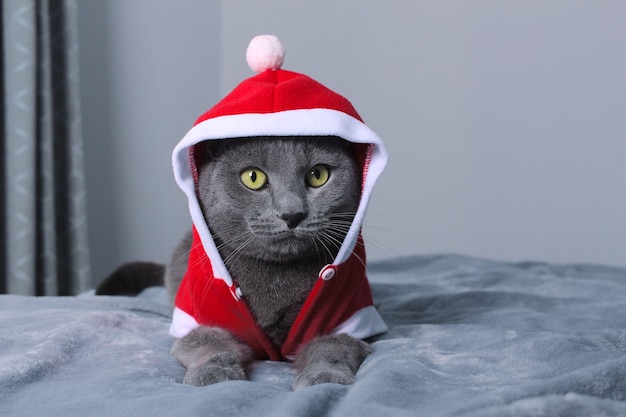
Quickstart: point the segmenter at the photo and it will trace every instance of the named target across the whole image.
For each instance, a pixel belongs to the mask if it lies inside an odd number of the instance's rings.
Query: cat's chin
[[[262,251],[258,252],[255,257],[259,260],[267,262],[282,263],[304,261],[308,259],[318,259],[318,254],[314,247],[289,244],[276,248],[268,249],[267,247]]]
[[[276,263],[305,262],[308,260],[319,260],[320,256],[320,252],[311,239],[297,239],[277,238],[275,237],[271,239],[260,239],[254,250],[249,250],[246,255],[259,261],[265,262]]]
[[[245,256],[241,256],[248,259],[256,264],[260,263],[271,264],[287,264],[315,262],[319,263],[319,258],[316,253],[307,252],[305,253],[284,251],[278,252],[272,252],[266,251],[262,253],[249,253]]]

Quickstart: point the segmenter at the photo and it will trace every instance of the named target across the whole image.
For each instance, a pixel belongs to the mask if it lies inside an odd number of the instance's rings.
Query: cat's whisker
[[[366,268],[366,261],[363,259],[353,250],[352,253],[355,258],[357,258],[361,265],[365,268]]]
[[[343,238],[345,237],[345,234],[337,233],[336,231],[328,231],[327,233],[323,233],[325,237],[330,240],[331,243],[340,247],[343,242]],[[366,265],[366,260],[360,257],[353,249],[352,254],[361,264],[365,269]],[[363,247],[364,243],[357,240],[355,247]],[[334,232],[334,236],[333,233]]]
[[[239,240],[244,241],[239,245],[234,249],[233,249],[231,253],[224,258],[224,264],[227,265],[231,262],[236,262],[244,254],[244,250],[255,240],[253,236],[248,238],[244,240],[244,237],[252,235],[249,233],[241,236]]]
[[[333,250],[332,252],[330,248],[329,248],[321,237],[317,237],[313,240],[315,243],[317,249],[317,242],[319,242],[321,244],[325,251],[329,256],[331,260],[334,258]],[[319,255],[323,255],[326,260],[327,258],[325,253]]]
[[[329,249],[329,253],[331,253],[331,256],[334,256],[341,246],[342,242],[342,241],[337,238],[326,232],[323,232],[319,234],[322,239],[320,239],[324,244],[324,246],[328,248],[327,244],[331,245],[335,250],[333,254]]]
[[[249,231],[245,231],[241,232],[240,228],[233,227],[232,230],[225,230],[218,234],[218,233],[213,234],[213,240],[217,243],[216,248],[221,251],[224,247],[232,247],[237,245],[237,243],[247,239],[250,236],[254,234]],[[232,231],[237,231],[238,233],[234,235],[231,234]]]
[[[217,240],[222,240],[222,237],[225,237],[232,238],[232,232],[237,232],[237,234],[241,235],[241,234],[252,233],[248,231],[243,231],[243,233],[242,233],[241,226],[237,225],[231,226],[233,227],[223,229],[218,233],[212,233],[211,236],[214,241]]]
[[[394,258],[394,255],[390,253],[390,247],[379,240],[373,239],[369,236],[365,237],[364,235],[364,244],[367,244],[368,250],[373,249],[381,254],[385,258],[390,259]]]
[[[349,227],[345,226],[336,226],[332,228],[326,228],[325,233],[342,242],[343,242],[345,236],[349,229]]]
[[[254,237],[250,237],[241,244],[231,253],[223,259],[224,264],[230,269],[228,266],[231,262],[237,262],[238,258],[242,255],[243,251],[250,243],[254,241]],[[211,285],[213,285],[214,280],[210,280],[205,286],[203,290],[203,297],[210,291]],[[250,233],[245,233],[237,237],[238,240],[242,240],[246,235],[250,236]]]
[[[403,232],[385,227],[374,225],[368,222],[364,222],[363,226],[365,243],[367,244],[368,248],[373,248],[386,259],[391,259],[398,256],[398,253],[392,253],[397,252],[381,239],[376,239],[372,237],[371,233],[369,233],[370,230],[386,232],[384,234],[391,233],[400,235],[404,235]]]
[[[343,238],[345,237],[345,234],[337,232],[336,230],[329,230],[322,234],[326,241],[334,246],[339,249],[343,242]],[[352,253],[355,257],[365,268],[366,266],[366,261],[363,259],[353,250]],[[356,245],[361,245],[362,247],[363,243],[357,241]]]
[[[207,280],[205,284],[203,289],[201,299],[204,300],[211,291],[211,289],[213,285],[215,282],[214,280]]]
[[[316,253],[318,257],[322,258],[323,257],[325,261],[327,259],[326,254],[323,246],[320,246],[316,237],[311,237],[310,239],[313,244],[315,248],[315,253]]]
[[[341,217],[353,219],[356,213],[352,212],[346,212],[344,213],[340,212],[335,212],[337,213],[332,213],[332,217],[334,218],[338,218]]]
[[[348,219],[344,220],[342,219],[338,219],[332,218],[328,223],[329,225],[334,226],[341,226],[346,228],[347,230],[352,224],[352,219]]]

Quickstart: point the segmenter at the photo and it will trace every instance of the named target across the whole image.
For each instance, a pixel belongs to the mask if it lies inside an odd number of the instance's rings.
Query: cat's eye
[[[318,164],[320,165],[316,165],[310,169],[306,176],[306,180],[307,184],[311,187],[316,188],[323,186],[328,180],[330,176],[330,172],[329,168],[325,165]]]
[[[267,185],[267,175],[261,170],[257,168],[248,168],[241,172],[240,177],[242,183],[248,188],[252,190],[259,190],[263,188]]]

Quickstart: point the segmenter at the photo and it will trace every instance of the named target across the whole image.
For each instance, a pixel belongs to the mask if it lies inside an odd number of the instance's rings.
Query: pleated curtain
[[[78,59],[77,2],[70,0],[2,0],[0,40],[3,50],[0,65],[2,97],[0,116],[0,128],[3,133],[0,178],[0,208],[2,212],[0,260],[2,269],[0,279],[0,293],[32,295],[73,295],[88,289],[90,285],[89,253],[87,243],[86,201],[81,130]]]

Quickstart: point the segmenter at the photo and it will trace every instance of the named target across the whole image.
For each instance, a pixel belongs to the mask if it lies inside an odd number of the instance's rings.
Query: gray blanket
[[[326,384],[292,392],[290,387],[294,374],[288,363],[256,362],[250,370],[251,381],[227,382],[201,388],[181,385],[184,370],[168,353],[172,340],[167,334],[170,310],[162,288],[151,288],[137,297],[98,297],[88,294],[77,297],[42,297],[0,296],[0,416],[188,416],[499,416],[626,416],[626,269],[592,266],[533,263],[507,264],[456,256],[408,257],[369,265],[369,270],[375,301],[391,330],[372,343],[375,351],[364,363],[353,386]]]

